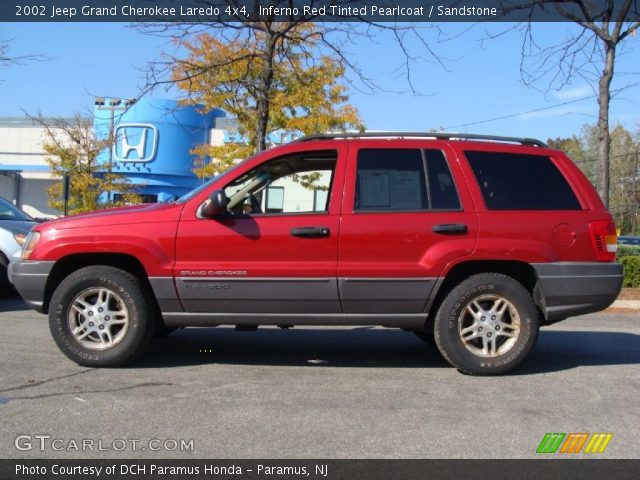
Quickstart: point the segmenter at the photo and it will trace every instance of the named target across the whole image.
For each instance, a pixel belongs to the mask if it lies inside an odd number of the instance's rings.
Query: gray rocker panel
[[[436,278],[338,278],[338,285],[342,307],[344,313],[415,313],[422,312],[430,296],[436,282]]]
[[[341,313],[336,279],[326,278],[241,278],[237,279],[223,278],[176,278],[176,289],[186,312],[193,313],[210,313],[215,312],[238,313]]]

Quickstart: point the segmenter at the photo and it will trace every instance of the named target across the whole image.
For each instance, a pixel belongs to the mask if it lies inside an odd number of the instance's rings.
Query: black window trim
[[[253,218],[260,217],[264,218],[273,217],[292,216],[315,215],[323,215],[327,216],[332,214],[328,211],[316,212],[306,211],[308,212],[289,212],[267,213],[246,213],[238,214],[228,213],[222,214],[231,218]]]
[[[427,210],[423,209],[409,210],[365,210],[353,211],[352,213],[357,215],[364,214],[388,214],[411,213],[418,213],[427,214],[431,213],[464,212],[464,209],[461,207],[457,209],[431,209]]]
[[[460,211],[464,211],[464,208],[462,207],[462,203],[455,177],[451,168],[451,163],[448,158],[446,153],[443,149],[429,148],[430,149],[424,148],[420,150],[424,152],[428,150],[433,151],[437,151],[441,152],[444,158],[446,166],[450,175],[454,189],[458,202],[460,206],[458,209],[432,209],[429,211],[453,211],[451,212]],[[426,156],[426,153],[423,153],[425,162],[425,168],[428,169],[428,164]],[[427,183],[429,179],[427,176]]]
[[[426,154],[425,149],[420,149],[421,156],[422,160],[425,179],[425,183],[427,198],[427,205],[429,206],[429,210],[431,210],[432,201],[431,194],[430,177]],[[446,162],[446,156],[445,159]]]

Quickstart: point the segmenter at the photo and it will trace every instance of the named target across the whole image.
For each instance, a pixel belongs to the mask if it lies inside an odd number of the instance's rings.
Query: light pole
[[[109,144],[108,165],[107,170],[109,174],[109,181],[107,185],[108,201],[108,206],[111,207],[112,203],[111,175],[113,171],[113,150],[116,140],[114,135],[115,127],[115,111],[125,111],[137,101],[134,99],[130,99],[110,98],[106,101],[104,97],[95,97],[94,103],[97,109],[97,110],[110,112],[110,120],[108,136]]]

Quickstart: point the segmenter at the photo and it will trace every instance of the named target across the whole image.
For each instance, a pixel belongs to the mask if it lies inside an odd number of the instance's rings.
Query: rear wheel
[[[138,279],[127,272],[116,268],[104,266],[96,266],[83,268],[71,274],[61,282],[52,297],[49,310],[49,317],[51,333],[58,346],[66,356],[80,365],[96,367],[113,367],[123,365],[131,361],[141,353],[153,334],[155,323],[152,318],[149,302]]]
[[[447,361],[464,373],[479,375],[494,375],[506,373],[522,363],[531,351],[537,339],[539,327],[539,313],[528,291],[516,280],[505,275],[492,273],[475,275],[462,282],[449,293],[438,310],[435,321],[435,339],[439,349]]]

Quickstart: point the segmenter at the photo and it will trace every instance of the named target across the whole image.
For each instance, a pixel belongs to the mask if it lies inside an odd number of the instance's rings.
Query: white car
[[[0,294],[7,285],[8,287],[7,268],[9,262],[13,256],[19,255],[25,238],[28,233],[37,223],[33,218],[15,206],[11,202],[0,196]]]

